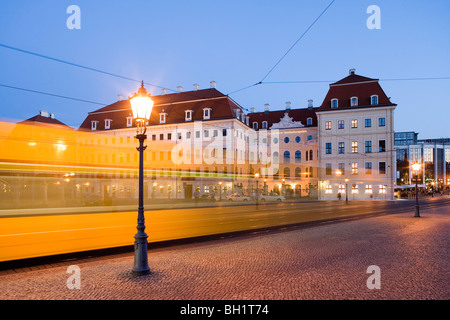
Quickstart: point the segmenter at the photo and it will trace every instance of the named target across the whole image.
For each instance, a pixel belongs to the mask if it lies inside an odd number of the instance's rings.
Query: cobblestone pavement
[[[283,300],[326,299],[450,299],[449,283],[450,247],[450,206],[422,210],[420,218],[413,218],[413,207],[411,212],[337,223],[328,223],[306,228],[291,229],[183,245],[149,251],[150,276],[132,276],[133,254],[129,253],[89,259],[70,261],[26,269],[0,272],[0,299],[163,299],[202,300],[279,299]],[[69,265],[77,265],[80,269],[80,289],[68,289],[67,280],[71,275],[66,272]],[[368,289],[367,280],[373,274],[365,272],[371,264],[380,267],[380,289]]]

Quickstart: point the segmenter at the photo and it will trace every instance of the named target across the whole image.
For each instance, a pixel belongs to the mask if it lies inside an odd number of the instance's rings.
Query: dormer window
[[[338,107],[338,99],[335,98],[331,100],[331,108],[333,109],[337,109]]]
[[[160,124],[164,124],[166,123],[166,119],[167,113],[164,113],[164,109],[162,113],[161,111],[160,115],[159,113],[160,117],[159,122]]]
[[[203,120],[208,120],[210,119],[211,109],[212,108],[204,108],[203,111]]]
[[[258,122],[253,122],[253,129],[256,130],[258,129]]]
[[[240,114],[238,109],[235,109],[235,114],[237,119],[239,119],[239,116]]]
[[[312,124],[312,120],[314,120],[310,117],[308,118],[307,119],[307,126],[311,126]]]
[[[351,97],[350,100],[350,104],[353,108],[353,106],[358,106],[358,98],[356,97]]]
[[[262,129],[267,129],[268,125],[268,122],[267,121],[263,121],[262,124]]]
[[[111,121],[111,119],[105,119],[105,129],[110,129]]]
[[[192,115],[193,111],[191,110],[186,110],[185,113],[185,121],[192,121]]]
[[[127,127],[131,127],[132,126],[132,122],[133,118],[131,116],[126,118],[127,120]]]
[[[97,130],[98,122],[99,121],[91,121],[91,130]]]
[[[378,95],[372,95],[371,98],[371,105],[378,105]]]

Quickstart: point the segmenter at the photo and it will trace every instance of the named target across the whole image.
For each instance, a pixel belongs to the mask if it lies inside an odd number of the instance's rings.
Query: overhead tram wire
[[[105,106],[109,105],[108,104],[87,100],[76,98],[66,96],[57,94],[50,93],[34,90],[18,87],[2,84],[0,84],[0,87],[3,87],[18,90],[34,93],[50,96],[76,101],[83,102]]]

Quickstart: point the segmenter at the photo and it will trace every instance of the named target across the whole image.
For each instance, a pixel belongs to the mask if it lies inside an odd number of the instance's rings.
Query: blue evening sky
[[[260,81],[289,48],[327,6],[332,0],[259,1],[241,0],[204,1],[72,0],[33,1],[1,0],[0,5],[0,44],[11,46],[151,83],[174,90],[181,84],[186,92],[197,82],[201,88],[208,88],[210,80],[216,80],[218,91],[227,94]],[[415,1],[383,0],[336,0],[318,21],[264,81],[270,82],[285,81],[335,81],[347,76],[349,68],[356,68],[356,74],[381,79],[437,77],[450,77],[450,0]],[[93,72],[0,47],[0,84],[40,91],[108,104],[115,102],[118,94],[130,95],[138,89],[138,83]],[[394,103],[398,104],[395,114],[395,131],[419,131],[419,138],[449,137],[450,79],[443,80],[397,81],[380,81],[381,86]],[[0,86],[0,118],[23,120],[37,114],[41,109],[55,113],[56,118],[77,129],[88,113],[102,106],[26,92]],[[305,84],[262,84],[231,94],[232,98],[244,108],[262,111],[266,102],[273,109],[284,108],[286,101],[291,101],[293,109],[306,107],[308,99],[313,99],[315,107],[321,104],[327,92],[329,83],[318,82]],[[66,25],[67,7],[73,4],[81,8],[81,30],[69,30]],[[365,22],[371,15],[365,12],[370,4],[381,8],[381,30],[369,30]],[[160,89],[146,86],[155,95],[160,93]]]

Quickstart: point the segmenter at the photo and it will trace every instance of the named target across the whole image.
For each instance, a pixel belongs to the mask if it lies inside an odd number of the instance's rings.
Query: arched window
[[[283,155],[284,159],[284,163],[290,163],[290,153],[289,151],[285,151]]]
[[[262,124],[262,129],[267,129],[268,125],[268,122],[267,121],[263,121]]]
[[[284,178],[290,178],[290,169],[287,167],[285,167],[284,170]]]
[[[310,161],[313,160],[313,150],[310,150],[309,153],[309,159]]]
[[[273,162],[274,164],[278,164],[279,162],[279,154],[278,152],[274,152],[273,155]]]
[[[295,177],[301,179],[301,169],[300,167],[296,167],[295,170]]]
[[[295,161],[296,163],[300,163],[301,161],[301,151],[297,150],[295,153]]]

